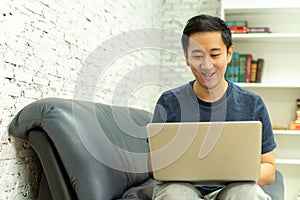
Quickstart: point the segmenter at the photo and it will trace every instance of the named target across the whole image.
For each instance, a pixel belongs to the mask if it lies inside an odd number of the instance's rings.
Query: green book
[[[229,20],[231,21],[226,21],[226,25],[230,27],[231,26],[247,26],[248,24],[246,20]]]
[[[233,52],[232,58],[233,62],[233,69],[234,67],[233,72],[233,81],[235,82],[239,82],[239,53],[237,52]]]
[[[234,72],[233,57],[230,62],[231,63],[228,63],[225,73],[225,78],[229,81],[234,82]]]
[[[239,59],[239,82],[246,82],[246,54],[240,54]]]

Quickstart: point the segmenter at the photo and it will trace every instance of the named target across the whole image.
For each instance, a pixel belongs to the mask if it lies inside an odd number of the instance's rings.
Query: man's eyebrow
[[[213,48],[211,49],[209,50],[211,51],[221,51],[221,48]]]
[[[192,53],[203,53],[203,51],[199,49],[196,49],[192,50]]]
[[[196,49],[192,50],[192,53],[204,53],[204,51],[200,49]],[[221,48],[217,47],[215,48],[213,48],[209,50],[210,52],[215,51],[221,51]]]

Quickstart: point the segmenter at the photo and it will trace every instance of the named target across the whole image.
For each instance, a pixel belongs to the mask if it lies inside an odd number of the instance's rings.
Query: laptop
[[[236,181],[258,181],[260,174],[261,153],[262,131],[262,124],[258,121],[229,121],[225,122],[194,122],[172,123],[151,123],[147,125],[148,139],[149,141],[150,155],[154,179],[161,181],[183,181],[201,185],[222,185]]]

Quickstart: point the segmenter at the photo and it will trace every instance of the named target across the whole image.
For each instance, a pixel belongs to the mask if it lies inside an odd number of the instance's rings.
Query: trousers
[[[256,183],[252,182],[239,182],[231,183],[227,185],[223,188],[216,191],[212,192],[207,195],[202,195],[196,187],[190,183],[179,183],[165,183],[156,185],[154,188],[152,199],[157,200],[271,200],[271,197],[264,192]]]

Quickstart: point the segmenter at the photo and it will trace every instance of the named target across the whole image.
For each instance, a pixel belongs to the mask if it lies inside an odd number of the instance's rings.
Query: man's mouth
[[[202,76],[208,78],[212,77],[215,73],[216,72],[212,73],[201,73]]]

